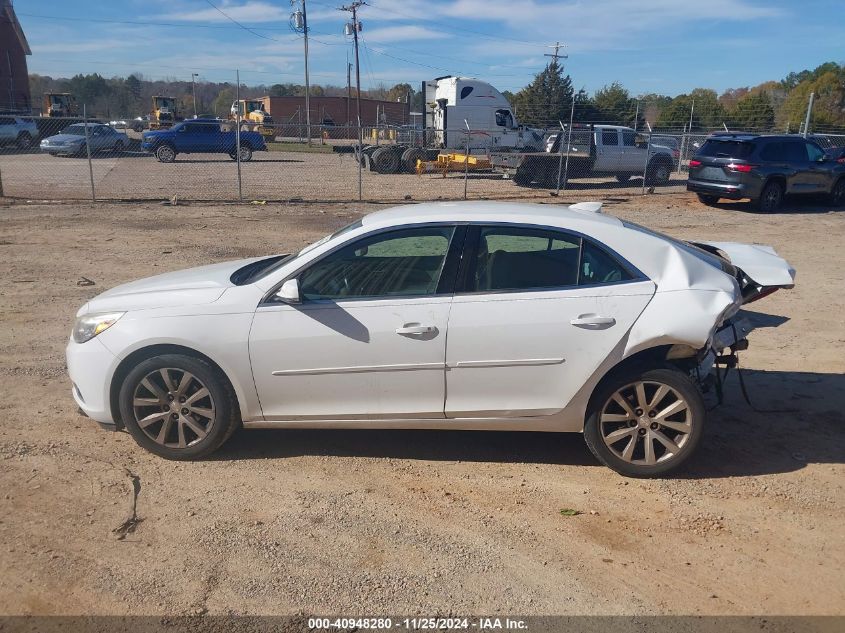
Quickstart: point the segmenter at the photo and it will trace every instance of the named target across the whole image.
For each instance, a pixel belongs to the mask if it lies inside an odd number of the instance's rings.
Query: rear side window
[[[602,130],[601,136],[602,140],[602,145],[607,146],[618,146],[618,134],[617,130]]]
[[[571,287],[582,285],[607,284],[630,280],[634,277],[628,269],[602,248],[578,236],[555,230],[529,227],[481,227],[477,251],[467,290],[477,292],[489,292],[531,290]]]
[[[785,151],[785,158],[787,161],[802,162],[807,162],[807,152],[804,143],[799,141],[790,141],[784,143]]]
[[[709,157],[719,157],[745,159],[751,155],[754,146],[751,142],[745,141],[724,140],[708,139],[700,149],[697,155]]]
[[[769,161],[777,161],[786,160],[786,154],[784,144],[779,142],[770,142],[762,150],[760,155],[762,160]]]
[[[623,145],[625,146],[632,147],[636,145],[636,133],[632,131],[631,132],[626,131],[622,132]]]

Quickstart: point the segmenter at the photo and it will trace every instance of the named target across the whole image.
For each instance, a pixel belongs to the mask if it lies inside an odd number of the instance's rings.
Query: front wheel
[[[160,145],[155,151],[155,155],[158,160],[163,163],[172,163],[175,161],[176,153],[174,149],[169,145]]]
[[[664,185],[669,182],[671,175],[671,168],[669,164],[663,160],[658,160],[648,166],[646,179],[648,184],[653,185]]]
[[[676,369],[667,367],[654,369],[623,372],[610,377],[601,384],[591,400],[584,431],[586,443],[597,459],[618,473],[632,477],[656,477],[677,469],[692,456],[702,436],[705,414],[703,398],[688,376]]]
[[[231,388],[220,372],[201,359],[177,354],[167,354],[145,360],[131,370],[123,382],[119,394],[121,417],[128,431],[139,445],[149,451],[166,459],[189,460],[204,457],[216,450],[229,438],[240,424],[235,398]]]
[[[252,158],[253,152],[251,147],[247,145],[240,145],[240,162],[249,162]],[[235,150],[232,150],[229,155],[234,160],[238,160],[238,155]]]

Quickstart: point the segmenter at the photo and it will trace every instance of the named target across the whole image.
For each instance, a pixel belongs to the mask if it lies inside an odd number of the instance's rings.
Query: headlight
[[[78,318],[73,328],[72,337],[76,343],[83,343],[90,340],[110,327],[122,317],[126,313],[122,312],[114,312],[116,313],[96,314],[86,315]]]

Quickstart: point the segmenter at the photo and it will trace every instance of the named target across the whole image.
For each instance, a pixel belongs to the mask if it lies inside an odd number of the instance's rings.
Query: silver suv
[[[13,144],[22,149],[29,149],[33,144],[39,135],[37,126],[35,122],[32,118],[7,115],[0,115],[0,145],[9,145]]]

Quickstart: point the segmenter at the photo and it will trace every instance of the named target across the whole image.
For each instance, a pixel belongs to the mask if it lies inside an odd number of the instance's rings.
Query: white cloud
[[[276,5],[258,0],[249,0],[243,3],[237,3],[221,0],[214,3],[226,15],[206,4],[204,8],[161,14],[155,17],[159,19],[175,21],[216,22],[229,22],[227,15],[233,20],[246,23],[257,23],[287,21],[290,15],[289,5]]]
[[[364,27],[364,37],[367,42],[378,43],[417,40],[427,40],[451,37],[445,32],[431,29],[423,26],[411,25],[403,25],[377,28],[370,30]],[[401,54],[401,49],[396,52]]]
[[[98,40],[87,42],[54,42],[42,44],[36,44],[31,47],[34,54],[71,53],[88,52],[105,50],[123,48],[127,46],[127,42],[120,40]]]

